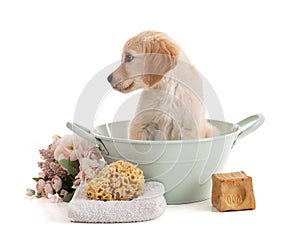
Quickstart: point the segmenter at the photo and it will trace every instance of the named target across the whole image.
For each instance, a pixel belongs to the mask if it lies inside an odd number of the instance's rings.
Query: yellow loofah
[[[143,193],[144,181],[143,171],[131,163],[120,160],[121,161],[114,162],[108,165],[101,170],[98,175],[89,182],[85,190],[86,197],[90,199],[97,200],[107,201],[114,200],[130,200],[139,196]]]

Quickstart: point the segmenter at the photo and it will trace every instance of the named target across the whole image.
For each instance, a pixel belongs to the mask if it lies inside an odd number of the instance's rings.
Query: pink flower
[[[43,179],[42,179],[38,180],[38,181],[36,185],[36,189],[38,194],[42,194],[44,187],[46,183]]]
[[[53,143],[51,145],[51,151],[53,151],[53,153],[60,142],[61,138],[59,135],[55,135],[54,137],[53,135]]]
[[[91,148],[88,152],[86,157],[92,160],[97,160],[97,161],[102,159],[102,156],[100,150],[96,147],[92,147],[94,148]]]
[[[62,188],[62,181],[60,177],[56,175],[56,176],[53,177],[51,181],[51,183],[53,190],[57,192],[58,191]]]
[[[62,160],[63,159],[69,159],[71,154],[73,153],[74,148],[73,135],[64,135],[59,141],[59,142],[56,147],[54,153],[54,158],[58,161]]]
[[[54,195],[49,193],[48,196],[48,200],[49,198],[50,202],[55,203],[63,201],[62,200],[62,199],[56,192]]]
[[[51,185],[50,182],[48,184],[47,182],[43,188],[42,193],[43,196],[49,198],[49,194],[53,194],[53,190]]]
[[[26,191],[26,196],[29,197],[34,196],[35,195],[35,191],[31,189],[27,188]]]
[[[38,173],[39,178],[40,178],[44,179],[46,176],[45,172],[43,171]]]

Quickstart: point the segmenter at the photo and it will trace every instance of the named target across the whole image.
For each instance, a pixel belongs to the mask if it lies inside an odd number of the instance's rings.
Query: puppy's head
[[[164,77],[165,74],[176,66],[179,53],[179,47],[169,38],[164,33],[152,31],[145,31],[130,39],[126,43],[123,49],[122,60],[121,65],[113,72],[107,78],[113,88],[121,92],[126,93],[141,88],[151,88]]]

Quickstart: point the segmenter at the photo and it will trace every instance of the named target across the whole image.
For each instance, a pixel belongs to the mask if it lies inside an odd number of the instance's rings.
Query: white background
[[[300,8],[296,1],[160,1],[38,1],[0,1],[0,49],[1,159],[1,231],[0,250],[12,250],[19,246],[27,250],[104,250],[108,249],[155,250],[164,248],[178,250],[249,250],[262,249],[299,250],[299,185],[299,127],[300,43]],[[25,199],[25,188],[35,186],[30,178],[37,174],[38,149],[48,146],[53,135],[70,133],[65,127],[66,121],[72,120],[76,103],[81,92],[87,83],[98,71],[120,58],[122,46],[128,38],[146,29],[153,29],[166,32],[180,44],[192,62],[204,75],[215,89],[223,106],[226,121],[236,122],[252,114],[263,113],[267,120],[259,130],[238,142],[232,151],[225,170],[230,171],[243,170],[253,178],[257,207],[254,211],[219,213],[212,209],[209,201],[181,206],[169,206],[162,217],[154,221],[134,224],[74,224],[68,222],[65,215],[65,205],[49,204],[41,201]]]

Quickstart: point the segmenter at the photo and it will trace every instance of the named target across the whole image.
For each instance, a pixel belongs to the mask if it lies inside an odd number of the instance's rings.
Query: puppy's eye
[[[126,55],[125,58],[125,62],[131,62],[134,58],[134,56],[130,55]]]

